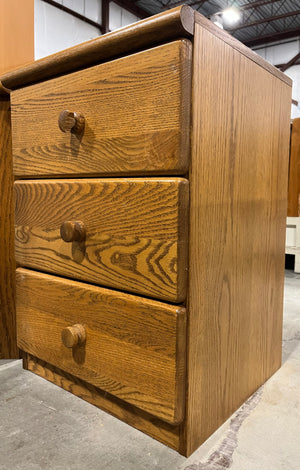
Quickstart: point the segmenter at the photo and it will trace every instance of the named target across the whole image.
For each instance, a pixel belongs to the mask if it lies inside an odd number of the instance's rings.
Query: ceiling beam
[[[253,8],[258,8],[258,7],[273,3],[276,3],[281,0],[258,0],[260,1],[256,1],[249,3],[249,2],[238,7],[240,11],[241,10],[245,10]]]
[[[241,24],[241,25],[231,29],[226,30],[231,33],[231,34],[238,30],[253,26],[259,25],[262,24],[267,23],[281,19],[287,18],[288,17],[300,15],[300,10],[296,10],[292,12],[289,12],[279,15],[271,17],[261,19],[253,22]]]
[[[257,0],[250,3],[247,3],[242,5],[237,8],[240,10],[247,10],[253,8],[257,8],[264,5],[277,2],[281,0]],[[193,6],[197,7],[197,10],[203,6],[209,0],[199,0],[197,1],[193,1],[189,3],[186,3],[187,5],[192,7]],[[184,3],[182,0],[173,2],[170,0],[164,5],[164,9],[169,9],[183,4]]]
[[[289,62],[285,64],[281,67],[281,71],[284,72],[290,67],[295,64],[300,57],[300,52],[292,58]]]
[[[286,39],[295,37],[300,36],[300,29],[298,26],[297,28],[275,33],[270,34],[263,36],[259,36],[249,39],[245,41],[242,41],[246,46],[251,47],[261,45],[272,42],[276,42],[283,39]]]
[[[275,64],[274,66],[279,69],[282,70],[280,69],[286,65],[287,64],[281,63],[283,64]],[[300,60],[296,60],[293,65],[300,65]]]
[[[109,32],[109,0],[101,0],[102,4],[102,33],[105,34],[108,32]]]
[[[173,2],[170,0],[165,4],[164,9],[170,9],[174,7],[179,6],[185,3],[184,1],[177,1]],[[196,1],[192,1],[191,3],[187,3],[185,4],[191,7],[196,6],[197,8],[197,10],[205,4],[209,0],[200,0]]]
[[[142,19],[146,18],[151,16],[152,14],[148,12],[140,7],[139,7],[133,2],[129,0],[113,0],[113,2],[117,4],[121,7],[125,9],[139,18]]]

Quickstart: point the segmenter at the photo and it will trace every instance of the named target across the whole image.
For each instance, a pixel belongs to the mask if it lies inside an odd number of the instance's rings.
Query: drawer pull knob
[[[75,324],[75,325],[68,327],[67,327],[62,330],[61,337],[63,345],[68,348],[72,348],[77,346],[81,346],[85,343],[86,339],[86,332],[84,326],[80,324]]]
[[[80,134],[83,132],[85,124],[85,119],[83,115],[79,113],[73,112],[66,110],[65,110],[60,113],[58,120],[58,125],[62,132],[71,132],[76,134]]]
[[[75,241],[80,242],[85,240],[86,236],[86,231],[83,223],[79,221],[66,221],[61,225],[60,230],[61,238],[66,242],[73,242]]]

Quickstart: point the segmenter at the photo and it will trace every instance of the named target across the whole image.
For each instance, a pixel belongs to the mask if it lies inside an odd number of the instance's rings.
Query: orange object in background
[[[0,359],[13,358],[19,358],[19,353],[16,346],[16,329],[14,311],[14,277],[15,267],[13,242],[14,238],[12,213],[13,215],[12,190],[13,181],[12,170],[10,116],[10,107],[9,96],[0,84],[0,182],[1,192],[0,217],[0,235],[1,239],[0,254],[1,261],[0,266]],[[34,0],[0,0],[0,75],[34,60]]]
[[[34,60],[34,0],[0,0],[0,74],[4,73],[19,66],[23,65]]]
[[[300,216],[300,117],[293,120],[291,131],[290,161],[289,162],[289,173],[288,196],[288,217],[296,217]]]

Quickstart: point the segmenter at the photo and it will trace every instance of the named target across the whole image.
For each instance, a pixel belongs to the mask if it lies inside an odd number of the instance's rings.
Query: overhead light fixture
[[[239,22],[241,18],[241,14],[239,10],[235,7],[229,7],[231,8],[225,9],[222,13],[222,18],[225,24],[226,24],[231,26]]]
[[[241,14],[239,10],[235,7],[230,7],[230,8],[217,12],[212,15],[211,14],[210,20],[215,24],[221,28],[224,29],[229,26],[230,27],[234,25],[239,22],[241,18]]]
[[[222,12],[218,12],[214,14],[209,19],[215,24],[222,29],[223,29],[223,23]]]

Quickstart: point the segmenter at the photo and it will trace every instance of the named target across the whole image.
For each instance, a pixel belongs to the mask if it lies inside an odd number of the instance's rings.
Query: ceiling
[[[205,16],[209,18],[216,13],[233,6],[240,10],[241,16],[239,23],[234,26],[229,26],[224,23],[224,28],[239,40],[248,46],[252,47],[271,42],[280,41],[284,39],[300,36],[300,0],[252,0],[248,1],[242,0],[185,0],[184,2],[176,0],[138,0],[134,1],[124,0],[122,2],[116,1],[116,3],[121,3],[126,7],[131,5],[131,9],[138,13],[144,17],[158,13],[182,4],[187,4]]]

